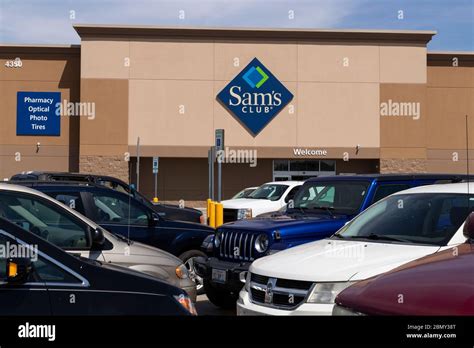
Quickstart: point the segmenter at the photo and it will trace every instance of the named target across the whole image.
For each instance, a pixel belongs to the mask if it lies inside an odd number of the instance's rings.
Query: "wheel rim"
[[[195,257],[191,257],[184,262],[184,264],[188,271],[190,279],[194,281],[196,283],[196,287],[197,291],[201,290],[203,287],[203,281],[202,277],[198,276],[195,271],[194,261]]]

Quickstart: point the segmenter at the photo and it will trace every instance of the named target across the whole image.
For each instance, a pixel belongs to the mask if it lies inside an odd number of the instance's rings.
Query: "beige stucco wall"
[[[79,48],[72,48],[64,47],[60,48],[22,47],[6,47],[0,47],[0,94],[1,98],[0,133],[0,181],[24,170],[77,171],[78,151],[79,120],[74,117],[61,116],[60,136],[16,136],[17,100],[17,91],[61,92],[61,101],[79,101],[79,71],[80,61]],[[9,68],[5,66],[5,61],[20,57],[23,64],[21,68]],[[37,142],[41,144],[37,152]]]
[[[226,129],[226,144],[234,148],[258,149],[259,158],[267,160],[262,176],[269,177],[271,158],[292,158],[294,147],[324,148],[328,150],[328,157],[338,159],[338,171],[347,172],[381,171],[386,172],[465,172],[466,164],[465,141],[465,115],[474,115],[474,62],[469,52],[460,61],[460,66],[454,67],[442,56],[427,62],[426,47],[418,44],[389,44],[385,41],[353,42],[324,40],[318,41],[303,41],[253,38],[243,39],[175,38],[169,39],[134,37],[130,39],[83,39],[81,49],[60,49],[36,47],[22,48],[0,47],[0,92],[3,101],[0,132],[0,180],[22,170],[68,170],[111,174],[127,180],[130,172],[127,156],[135,156],[137,136],[140,136],[142,157],[159,155],[172,161],[162,163],[175,168],[167,172],[167,186],[174,179],[176,188],[168,188],[167,195],[177,198],[181,171],[179,158],[196,158],[199,170],[205,167],[207,150],[214,140],[214,128]],[[283,109],[258,136],[254,137],[215,99],[219,91],[245,67],[256,56],[296,97]],[[60,137],[16,137],[16,91],[30,91],[60,91],[63,99],[96,103],[96,116],[95,120],[62,118]],[[422,106],[422,118],[417,121],[401,118],[380,118],[379,103],[390,99],[396,101],[419,101]],[[6,69],[4,61],[20,56],[24,63],[22,69]],[[343,162],[340,158],[344,152],[364,161]],[[197,185],[202,195],[205,174]],[[22,162],[14,161],[15,152],[21,152]],[[247,177],[242,170],[233,180]],[[474,134],[474,122],[471,117],[469,131]],[[229,192],[241,188],[228,183]],[[41,150],[36,153],[36,144],[40,140]],[[355,145],[360,145],[363,150],[356,152]],[[472,134],[469,149],[474,149]],[[452,161],[455,152],[459,160]]]
[[[427,108],[429,116],[426,133],[430,134],[426,144],[428,161],[427,166],[429,172],[445,172],[466,173],[467,169],[466,140],[466,114],[468,118],[470,170],[474,168],[474,92],[474,61],[467,62],[461,59],[459,67],[445,66],[428,66],[427,96],[429,101]]]
[[[470,115],[468,129],[471,136],[469,146],[471,153],[474,146],[472,139],[474,135],[474,82],[474,65],[472,60],[460,59],[460,66],[455,67],[450,64],[449,55],[443,61],[431,61],[427,67],[427,84],[403,84],[397,83],[381,85],[381,101],[391,100],[396,101],[419,102],[421,106],[421,116],[419,120],[415,120],[405,117],[381,117],[381,172],[413,172],[432,172],[465,173],[467,168],[466,143],[466,115]]]
[[[260,147],[283,146],[354,147],[358,144],[372,149],[380,146],[379,83],[426,83],[426,48],[417,46],[386,46],[373,44],[315,43],[289,41],[267,42],[208,40],[209,41],[141,39],[137,40],[95,41],[87,39],[82,42],[82,61],[81,78],[86,79],[129,79],[128,112],[128,145],[135,145],[138,135],[143,146],[208,146],[213,143],[214,129],[223,127],[226,131],[226,144],[232,146],[253,146]],[[218,92],[248,64],[256,56],[294,95],[294,99],[271,122],[258,136],[254,137],[215,99]],[[334,138],[335,129],[341,135]]]

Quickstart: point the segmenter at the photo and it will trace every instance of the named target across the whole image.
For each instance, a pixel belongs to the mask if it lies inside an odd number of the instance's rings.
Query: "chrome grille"
[[[276,308],[289,310],[295,308],[304,302],[311,290],[313,285],[313,282],[284,279],[278,279],[255,274],[251,274],[250,281],[250,293],[251,301],[254,303]]]
[[[234,260],[247,261],[253,261],[255,257],[254,252],[254,244],[256,236],[257,235],[249,233],[238,231],[222,231],[221,238],[221,243],[219,248],[219,252],[220,256],[226,258],[230,258]],[[238,256],[234,252],[234,248],[238,248]]]
[[[251,273],[251,281],[256,283],[259,284],[267,284],[269,277],[260,275],[253,273]]]

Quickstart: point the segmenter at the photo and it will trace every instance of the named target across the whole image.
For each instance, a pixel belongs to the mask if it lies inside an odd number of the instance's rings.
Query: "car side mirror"
[[[464,225],[463,230],[463,234],[467,239],[474,240],[474,212],[471,212],[466,219]]]
[[[7,260],[6,267],[7,281],[8,283],[17,284],[25,283],[29,278],[32,271],[32,263],[30,258],[11,258]]]
[[[99,228],[92,229],[91,227],[91,235],[92,247],[95,248],[99,248],[103,246],[105,242],[105,237],[102,229],[98,227]]]
[[[152,227],[157,226],[159,224],[160,218],[158,215],[154,214],[153,214],[149,220],[149,225]]]

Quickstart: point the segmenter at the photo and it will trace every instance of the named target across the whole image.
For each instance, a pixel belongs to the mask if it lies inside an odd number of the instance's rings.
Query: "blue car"
[[[285,249],[331,236],[355,216],[377,201],[393,193],[413,187],[424,185],[459,182],[468,177],[463,175],[435,174],[405,175],[388,175],[375,174],[371,175],[329,176],[308,179],[295,195],[293,200],[282,211],[248,220],[240,220],[225,224],[218,228],[214,236],[207,237],[202,246],[210,256],[195,259],[195,268],[198,275],[203,279],[204,289],[210,301],[223,308],[233,308],[250,264],[256,259]]]

